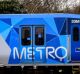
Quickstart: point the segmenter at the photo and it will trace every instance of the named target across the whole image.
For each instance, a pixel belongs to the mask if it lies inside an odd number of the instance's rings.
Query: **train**
[[[76,14],[67,14],[59,13],[56,13],[52,14],[0,14],[0,65],[24,65],[22,66],[29,65],[75,65],[73,64],[79,65],[80,63],[80,15]]]

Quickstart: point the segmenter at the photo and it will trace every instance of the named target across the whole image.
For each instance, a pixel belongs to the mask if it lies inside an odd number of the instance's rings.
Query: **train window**
[[[30,45],[31,43],[31,31],[30,27],[22,27],[21,31],[22,33],[21,34],[22,36],[21,37],[22,45]]]
[[[78,27],[74,27],[73,30],[73,40],[75,41],[79,41],[79,31]]]
[[[44,27],[35,27],[35,45],[44,45]]]

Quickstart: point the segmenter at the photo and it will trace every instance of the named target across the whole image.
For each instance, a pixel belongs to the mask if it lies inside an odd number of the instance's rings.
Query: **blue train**
[[[27,64],[33,65],[35,64],[40,65],[38,64],[52,65],[63,64],[63,65],[67,64],[71,64],[80,63],[80,15],[74,14],[59,14],[55,13],[57,14],[0,14],[0,64],[7,65],[18,65],[16,64],[23,65],[29,65]]]

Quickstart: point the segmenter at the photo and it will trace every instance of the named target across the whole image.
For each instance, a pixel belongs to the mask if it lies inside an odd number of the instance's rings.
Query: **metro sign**
[[[61,61],[65,58],[66,58],[68,54],[67,53],[67,49],[65,47],[61,46],[56,48],[56,49],[53,47],[49,47],[51,46],[47,47],[37,47],[36,50],[36,52],[40,53],[39,54],[38,58],[41,58],[39,59],[43,61],[43,59],[46,58],[46,60],[49,59],[50,56],[52,59],[56,59],[57,58]],[[21,54],[19,54],[18,50],[15,46],[13,49],[13,57],[14,59],[17,58],[21,60],[22,58],[22,56],[25,60],[28,59],[29,60],[34,59],[38,60],[37,59],[36,57],[35,59],[35,53],[34,51],[31,50],[36,48],[34,47],[33,48],[31,47],[27,48],[27,49],[24,47],[21,52]],[[61,51],[65,53],[61,56],[58,54],[58,51]],[[43,54],[43,51],[41,50],[45,49],[47,51],[45,52],[47,53]],[[49,51],[49,49],[52,49],[52,51]],[[44,57],[42,56],[45,55],[47,56]],[[32,55],[32,51],[33,53],[33,55]],[[34,56],[33,58],[32,56],[33,56]],[[54,54],[54,55],[53,56],[53,54]],[[16,57],[16,55],[17,55],[17,56]]]

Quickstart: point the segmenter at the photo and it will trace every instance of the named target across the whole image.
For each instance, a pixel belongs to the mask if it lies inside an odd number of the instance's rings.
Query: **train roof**
[[[42,14],[0,14],[0,18],[16,18],[14,17],[19,18],[48,18],[53,17],[53,18],[57,17],[66,18],[80,18],[80,15],[78,14],[72,14],[60,13],[56,13],[50,14],[52,13],[45,13],[47,14],[44,13]]]

